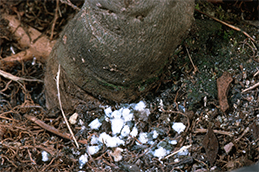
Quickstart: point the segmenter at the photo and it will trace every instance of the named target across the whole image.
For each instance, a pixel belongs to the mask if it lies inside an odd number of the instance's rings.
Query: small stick
[[[55,25],[58,18],[58,14],[59,4],[59,0],[56,0],[56,5],[55,14],[52,25],[51,29],[51,33],[50,40],[54,39],[53,38],[53,34],[54,36],[53,32],[54,34]]]
[[[243,90],[241,93],[243,93],[249,90],[251,90],[259,86],[259,82],[257,83],[252,86],[248,88]]]
[[[193,73],[194,71],[194,75],[197,71],[200,71],[198,69],[194,64],[188,50],[187,47],[185,47],[189,58],[191,62],[194,69]]]
[[[80,8],[79,8],[75,5],[70,2],[70,0],[61,0],[61,3],[64,3],[70,6],[74,9],[80,11]]]
[[[254,77],[259,74],[259,69],[254,75]]]
[[[240,137],[234,140],[236,142],[237,142],[248,132],[250,128],[248,126],[243,132]]]
[[[243,33],[243,34],[249,38],[254,42],[256,43],[256,42],[249,34],[237,27],[227,23],[218,19],[203,12],[199,10],[195,9],[196,11],[209,17],[220,23],[225,25],[237,31],[239,31]]]
[[[58,96],[57,94],[59,103],[60,106],[60,109],[61,111],[66,124],[73,139],[78,149],[79,147],[79,145],[73,133],[72,129],[71,129],[66,117],[64,112],[62,106],[60,95],[59,85],[60,71],[60,65],[59,63],[58,70],[56,80],[57,88]]]
[[[162,159],[166,159],[178,153],[187,149],[191,147],[193,145],[186,145],[188,146],[184,146],[178,150],[169,155]]]
[[[24,117],[25,117],[30,120],[34,122],[41,127],[46,130],[59,136],[69,140],[71,139],[71,135],[70,135],[66,133],[64,134],[60,132],[61,131],[57,129],[52,126],[51,126],[36,118],[36,117],[25,114]],[[79,140],[78,142],[83,144],[87,144],[87,140]]]
[[[227,135],[231,137],[233,136],[233,133],[224,131],[217,130],[213,130],[213,132],[218,134]],[[207,133],[208,130],[206,129],[197,129],[193,132],[196,133]]]

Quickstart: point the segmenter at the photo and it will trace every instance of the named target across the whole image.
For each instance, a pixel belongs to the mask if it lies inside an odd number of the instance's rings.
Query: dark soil
[[[258,44],[254,43],[243,34],[217,22],[206,16],[196,11],[194,15],[196,20],[187,38],[177,49],[170,65],[168,65],[153,91],[139,99],[146,101],[151,113],[147,119],[137,118],[138,130],[148,132],[155,128],[159,128],[160,134],[155,143],[159,143],[167,139],[174,139],[179,142],[173,147],[171,153],[186,145],[193,145],[188,149],[189,154],[185,156],[174,155],[166,159],[159,159],[144,151],[152,145],[135,146],[136,138],[131,138],[126,146],[123,146],[123,160],[115,162],[109,152],[113,149],[105,147],[99,152],[91,157],[82,170],[87,171],[220,171],[227,171],[256,163],[259,159],[259,88],[256,87],[245,92],[243,90],[259,83],[259,75],[253,75],[259,70],[258,66],[259,62]],[[65,133],[69,133],[61,114],[58,109],[47,110],[45,106],[44,87],[42,82],[16,82],[0,76],[0,156],[1,162],[0,171],[79,171],[79,157],[87,152],[85,144],[81,144],[78,150],[74,142],[51,133],[24,116],[26,115],[34,116],[42,122],[56,128]],[[259,3],[242,1],[217,3],[213,4],[203,2],[197,2],[196,9],[228,22],[244,30],[257,41],[259,40],[259,26],[253,23],[258,19],[256,11]],[[35,28],[47,35],[51,35],[51,23],[54,18],[54,12],[56,8],[56,1],[0,1],[0,13],[21,14],[22,22]],[[76,111],[79,115],[77,121],[81,121],[83,125],[79,124],[72,125],[72,129],[78,140],[85,139],[89,141],[93,135],[97,136],[102,132],[111,133],[110,123],[103,123],[99,131],[91,130],[88,125],[93,120],[104,116],[103,108],[87,102],[83,102],[67,115],[68,119]],[[5,70],[13,75],[26,78],[35,78],[43,80],[45,64],[39,62],[27,61]],[[224,72],[228,72],[233,80],[228,87],[227,97],[229,108],[224,112],[219,105],[217,79],[221,77]],[[11,54],[11,45],[16,53],[21,51],[11,33],[0,33],[0,54],[3,59]],[[64,25],[77,11],[67,5],[60,2],[59,7],[61,15],[56,22],[53,39],[57,38]],[[178,134],[172,130],[172,122],[181,122],[188,126],[184,133]],[[42,161],[42,151],[46,151],[50,154],[47,162]],[[113,110],[118,109],[123,105],[115,104],[109,104]],[[80,7],[83,2],[77,1],[70,1]],[[190,57],[199,71],[195,71],[191,62]],[[7,25],[0,23],[0,30]],[[101,100],[104,106],[108,104],[105,100]],[[227,151],[227,147],[231,147],[231,151]],[[200,129],[209,129],[205,131]]]

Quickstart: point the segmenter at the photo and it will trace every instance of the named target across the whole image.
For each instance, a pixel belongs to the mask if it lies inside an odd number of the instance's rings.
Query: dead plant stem
[[[66,124],[69,130],[69,132],[70,132],[73,139],[78,149],[79,147],[79,145],[76,139],[70,126],[63,110],[60,96],[59,82],[60,74],[60,65],[59,63],[58,70],[56,80],[57,89],[58,95],[57,93],[60,109]]]

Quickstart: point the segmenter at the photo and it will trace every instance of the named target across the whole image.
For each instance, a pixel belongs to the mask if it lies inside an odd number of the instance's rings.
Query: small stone
[[[78,116],[78,113],[74,113],[69,119],[70,124],[75,124],[77,120]]]

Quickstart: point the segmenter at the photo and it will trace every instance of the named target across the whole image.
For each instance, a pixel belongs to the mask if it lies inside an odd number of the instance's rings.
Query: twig
[[[70,6],[74,9],[80,11],[80,8],[79,8],[75,5],[70,2],[70,0],[60,0],[62,4],[63,3],[64,3]]]
[[[198,69],[194,64],[188,50],[187,47],[185,47],[189,58],[191,62],[194,69],[193,73],[194,71],[194,75],[197,71],[200,71]]]
[[[60,132],[61,131],[57,129],[52,126],[51,126],[36,118],[36,117],[25,114],[24,117],[25,117],[30,120],[34,122],[41,127],[46,130],[59,136],[69,140],[71,139],[71,135],[70,135],[66,133],[64,134]],[[83,144],[87,144],[87,140],[79,140],[78,142]]]
[[[15,76],[2,70],[0,70],[0,75],[6,78],[17,82],[22,81],[37,82],[44,82],[42,80],[36,79],[28,79],[20,77]]]
[[[220,23],[225,25],[237,31],[239,31],[243,33],[243,34],[249,38],[254,42],[257,43],[249,34],[237,27],[227,23],[218,19],[203,12],[199,10],[195,9],[196,11],[209,17]]]
[[[77,147],[78,149],[79,147],[79,145],[73,133],[72,129],[71,129],[67,119],[63,110],[60,96],[59,82],[60,74],[60,65],[59,63],[58,70],[56,80],[57,89],[57,93],[60,109],[61,111],[66,124],[73,139]]]
[[[252,86],[248,88],[243,90],[241,93],[243,93],[249,90],[251,90],[259,86],[259,82],[257,83]]]
[[[248,126],[243,132],[244,133],[240,134],[242,135],[233,141],[237,142],[248,132],[250,128]]]
[[[2,158],[4,158],[9,162],[15,167],[18,168],[18,166],[12,161],[7,158],[7,156],[1,155]]]
[[[29,155],[31,161],[33,165],[37,164],[35,161],[35,159],[34,161],[29,150],[28,148],[27,151]]]
[[[188,146],[184,146],[177,151],[176,151],[169,155],[162,159],[166,159],[178,153],[187,149],[191,147],[193,145],[186,145]]]
[[[217,130],[213,130],[213,132],[218,134],[227,135],[231,137],[233,136],[233,133],[224,131]],[[206,129],[197,129],[193,132],[196,133],[207,133],[208,130]]]
[[[53,32],[54,34],[55,25],[58,18],[58,14],[59,4],[59,0],[56,0],[56,5],[55,14],[52,25],[51,29],[51,33],[50,40],[54,39],[53,38],[53,34],[54,36]]]
[[[254,75],[254,77],[259,74],[259,69]]]

